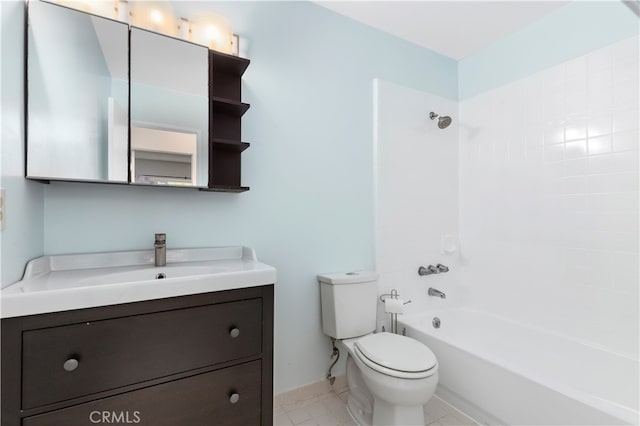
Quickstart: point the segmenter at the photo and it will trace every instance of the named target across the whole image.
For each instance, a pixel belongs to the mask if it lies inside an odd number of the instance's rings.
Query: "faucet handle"
[[[166,234],[164,233],[155,233],[155,242],[158,243],[165,243],[166,241]]]
[[[403,305],[406,305],[412,302],[411,300],[406,300],[408,301],[404,301]]]
[[[445,273],[449,271],[449,267],[448,267],[440,263],[436,265],[436,267],[439,273],[440,272]]]
[[[419,275],[422,276],[434,274],[436,274],[440,272],[437,267],[436,267],[432,265],[427,266],[429,267],[420,266],[418,272]]]

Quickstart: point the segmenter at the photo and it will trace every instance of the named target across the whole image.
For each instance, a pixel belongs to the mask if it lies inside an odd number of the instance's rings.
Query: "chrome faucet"
[[[156,267],[161,266],[166,266],[166,233],[155,233],[155,241],[154,246],[155,250],[154,263]]]
[[[440,263],[436,265],[436,267],[439,273],[445,273],[449,271],[449,267],[448,267]]]
[[[443,299],[447,298],[446,297],[446,294],[434,288],[429,288],[428,291],[428,295],[431,296],[439,297]]]
[[[449,267],[439,263],[436,266],[430,265],[428,267],[420,266],[418,272],[419,276],[424,276],[434,274],[445,273],[449,271]]]
[[[420,266],[418,272],[419,276],[424,276],[439,273],[438,268],[432,265],[427,266],[429,267]]]

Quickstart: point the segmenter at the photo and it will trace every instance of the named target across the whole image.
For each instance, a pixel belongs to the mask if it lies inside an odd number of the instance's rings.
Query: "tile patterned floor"
[[[326,381],[316,383],[278,395],[274,399],[274,426],[310,425],[321,426],[331,426],[356,425],[346,410],[346,400],[348,393],[345,376],[337,377],[336,382],[333,387]],[[477,425],[477,423],[447,403],[434,396],[425,406],[425,424],[431,426],[466,426]]]

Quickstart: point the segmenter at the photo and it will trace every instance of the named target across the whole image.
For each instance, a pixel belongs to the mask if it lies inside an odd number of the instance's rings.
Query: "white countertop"
[[[118,304],[271,284],[276,282],[276,269],[258,261],[253,249],[242,247],[218,247],[191,249],[166,249],[167,265],[159,268],[153,265],[154,250],[45,256],[31,260],[27,265],[23,279],[5,288],[0,291],[0,317],[5,318]],[[164,274],[166,278],[156,279],[157,274]]]

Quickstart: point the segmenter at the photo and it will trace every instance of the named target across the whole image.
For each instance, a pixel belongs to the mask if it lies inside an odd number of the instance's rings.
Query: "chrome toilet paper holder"
[[[392,289],[390,293],[379,295],[379,299],[383,304],[388,299],[392,299],[396,300],[399,298],[399,294],[396,289]],[[390,313],[391,319],[390,323],[391,327],[390,333],[398,334],[397,325],[397,319],[398,313]],[[402,304],[405,305],[411,303],[411,300],[407,300]],[[405,335],[406,333],[406,328],[402,334]],[[385,330],[384,326],[382,326],[383,333]]]

